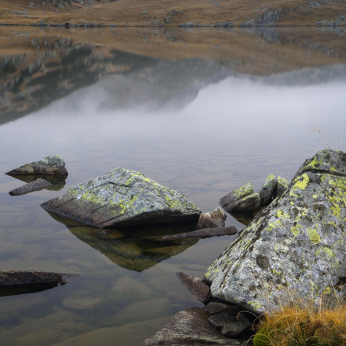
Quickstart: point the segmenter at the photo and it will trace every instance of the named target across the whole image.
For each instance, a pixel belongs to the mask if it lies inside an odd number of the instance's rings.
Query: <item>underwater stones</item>
[[[209,293],[210,289],[208,285],[204,283],[201,279],[191,276],[181,272],[180,272],[176,274],[180,279],[183,284],[187,287],[190,292],[198,298],[202,303],[207,304],[209,301]]]
[[[245,317],[243,313],[239,313],[239,309],[237,310],[226,310],[217,314],[213,315],[208,318],[208,323],[214,328],[219,331],[224,335],[228,337],[234,337],[238,336],[249,329],[251,326],[251,322]]]
[[[281,196],[286,190],[288,187],[288,181],[286,179],[279,176],[277,178],[277,182],[275,192],[275,196],[276,198]]]
[[[209,228],[193,231],[186,233],[177,234],[175,235],[165,236],[159,240],[166,241],[179,240],[191,238],[197,238],[202,239],[214,237],[218,237],[226,235],[234,235],[238,232],[237,231],[236,227],[232,226],[228,227],[210,228]]]
[[[247,182],[247,184],[231,192],[225,196],[220,199],[220,204],[224,210],[228,212],[237,211],[243,211],[254,210],[260,206],[260,197],[258,193],[255,193],[253,188],[251,184]]]
[[[67,176],[68,173],[65,167],[65,162],[60,156],[56,155],[45,157],[41,160],[27,164],[10,171],[5,174],[12,175],[54,175]]]
[[[52,212],[98,228],[125,227],[125,226],[166,223],[173,222],[184,222],[189,221],[197,223],[201,211],[183,195],[173,190],[167,188],[146,177],[141,173],[126,169],[120,168],[116,168],[105,175],[70,188],[65,195],[59,198],[55,198],[40,205],[45,209]]]
[[[223,336],[208,324],[208,315],[205,310],[200,308],[190,307],[176,314],[169,323],[152,337],[144,341],[140,346],[171,346],[208,345],[242,346],[245,340],[237,339],[231,339]]]
[[[197,225],[196,228],[197,229],[212,228],[223,227],[227,218],[226,214],[221,208],[217,208],[211,212],[201,214]]]
[[[39,178],[30,183],[24,185],[9,192],[10,195],[13,196],[23,195],[28,193],[41,190],[51,186],[53,185],[47,181],[43,179]]]
[[[346,277],[346,241],[345,230],[346,208],[346,174],[344,174],[345,156],[344,152],[327,149],[318,153],[303,165],[283,196],[256,215],[254,219],[225,250],[208,269],[204,278],[211,286],[211,295],[215,298],[221,299],[259,314],[276,308],[278,303],[284,303],[289,299],[288,288],[301,297],[311,297],[311,287],[314,286],[314,297],[329,290],[339,282],[339,277]],[[323,157],[323,164],[313,164]],[[336,171],[325,168],[334,166]]]
[[[260,191],[259,192],[260,201],[261,205],[265,205],[272,197],[275,190],[277,184],[277,180],[275,176],[272,174],[270,174],[266,179],[264,184]]]
[[[210,315],[214,315],[222,312],[226,310],[232,310],[233,312],[233,314],[237,315],[240,311],[241,310],[237,307],[233,305],[228,304],[219,302],[210,302],[206,305],[205,309]]]

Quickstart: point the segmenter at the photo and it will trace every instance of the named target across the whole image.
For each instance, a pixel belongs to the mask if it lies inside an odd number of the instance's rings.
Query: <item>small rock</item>
[[[160,239],[162,241],[168,241],[185,239],[190,238],[198,238],[203,239],[213,237],[217,237],[227,235],[234,235],[237,233],[237,229],[233,226],[229,226],[231,227],[209,228],[193,231],[191,232],[178,234],[170,236],[166,236]]]
[[[259,194],[261,205],[265,205],[272,197],[275,190],[277,184],[277,180],[275,176],[272,174],[270,174],[267,178],[264,184],[259,193]]]
[[[30,183],[24,185],[9,192],[10,195],[13,196],[23,195],[28,193],[41,190],[51,186],[53,185],[47,181],[43,179],[39,178]]]
[[[224,210],[228,212],[237,211],[246,211],[253,210],[257,209],[260,205],[260,198],[258,193],[255,193],[253,188],[251,184],[247,182],[247,184],[231,192],[227,195],[220,199],[220,204]]]
[[[198,298],[202,303],[207,304],[209,301],[209,293],[210,289],[208,285],[204,283],[201,279],[191,276],[181,272],[177,273],[177,275],[180,279],[183,284],[187,287],[190,292]]]
[[[24,165],[11,171],[5,174],[12,175],[21,175],[28,174],[33,175],[31,174],[38,175],[58,175],[67,176],[68,173],[65,167],[65,162],[60,156],[56,155],[52,155],[44,158],[41,160]]]
[[[211,326],[217,330],[222,332],[222,334],[229,337],[233,337],[238,336],[251,327],[250,321],[241,313],[239,313],[239,309],[232,310],[226,310],[220,313],[213,315],[208,318],[208,321]]]
[[[279,176],[277,178],[277,183],[276,187],[275,196],[276,198],[281,196],[285,191],[288,187],[288,181],[286,179]]]
[[[214,315],[222,312],[226,310],[232,310],[236,316],[240,311],[241,310],[237,307],[233,305],[217,302],[209,302],[205,308],[205,309],[209,314]]]
[[[196,229],[212,228],[223,227],[225,223],[225,221],[227,217],[226,213],[220,208],[218,208],[210,212],[206,213],[202,213],[200,216],[199,221],[196,227]]]

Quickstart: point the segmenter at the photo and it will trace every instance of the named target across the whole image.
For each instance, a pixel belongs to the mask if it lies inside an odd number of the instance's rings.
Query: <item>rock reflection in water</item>
[[[9,175],[12,177],[22,181],[26,183],[30,183],[39,178],[43,179],[47,181],[53,185],[46,188],[48,190],[55,191],[59,191],[63,189],[66,184],[66,180],[65,182],[66,177],[62,177],[50,175]]]
[[[129,228],[118,230],[103,230],[86,226],[77,222],[54,214],[48,213],[57,221],[64,224],[74,236],[100,252],[113,262],[126,269],[133,271],[141,272],[154,266],[161,262],[179,254],[183,252],[198,242],[198,239],[187,239],[170,243],[168,242],[163,243],[159,240],[162,236],[192,231],[196,224],[180,224],[156,226],[141,228]]]

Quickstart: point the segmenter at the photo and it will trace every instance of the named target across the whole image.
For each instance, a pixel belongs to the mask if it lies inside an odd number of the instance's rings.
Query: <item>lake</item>
[[[346,29],[289,28],[233,29],[124,28],[68,29],[21,27],[0,28],[0,270],[34,270],[82,274],[66,285],[41,292],[0,298],[0,342],[4,345],[116,345],[137,346],[164,326],[174,314],[189,306],[203,306],[180,282],[175,273],[180,271],[202,278],[207,268],[230,243],[235,236],[171,243],[161,243],[150,238],[150,234],[169,234],[181,231],[180,226],[171,226],[126,236],[116,231],[106,232],[55,219],[39,206],[49,199],[63,195],[69,187],[104,174],[116,167],[137,170],[154,180],[183,194],[206,212],[216,208],[222,196],[248,182],[258,191],[270,173],[291,179],[303,161],[325,147],[346,150]],[[69,177],[54,188],[12,198],[7,192],[25,183],[4,173],[19,166],[57,153],[65,160]],[[246,222],[228,215],[226,224],[242,229]]]

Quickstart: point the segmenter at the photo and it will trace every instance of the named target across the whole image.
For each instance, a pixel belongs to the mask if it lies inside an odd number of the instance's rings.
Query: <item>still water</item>
[[[198,30],[168,29],[41,29],[21,27],[0,29],[0,270],[35,270],[82,274],[78,278],[64,286],[42,292],[0,298],[0,345],[115,345],[137,346],[165,325],[175,313],[187,306],[202,306],[180,283],[175,273],[181,271],[202,278],[206,269],[231,241],[232,236],[167,244],[157,242],[146,234],[134,234],[125,237],[116,231],[107,233],[57,221],[40,207],[41,203],[65,193],[70,186],[104,174],[116,167],[135,169],[168,187],[178,190],[205,211],[214,210],[221,196],[250,181],[258,190],[269,173],[291,179],[304,160],[326,146],[346,151],[346,30],[291,29],[235,30],[202,29]],[[68,179],[56,188],[12,198],[8,192],[24,183],[2,173],[53,153],[64,157],[69,174]],[[229,215],[226,224],[240,228],[244,225]],[[153,231],[164,234],[180,231],[174,227]]]

